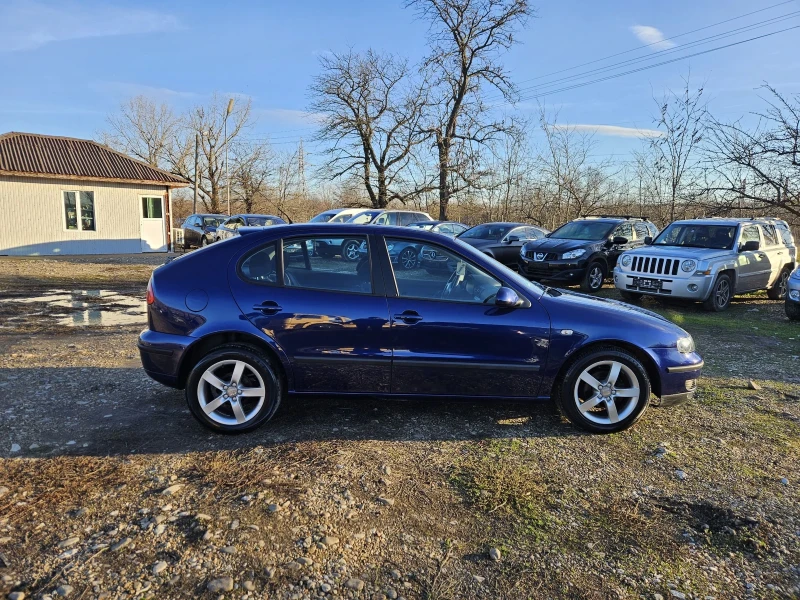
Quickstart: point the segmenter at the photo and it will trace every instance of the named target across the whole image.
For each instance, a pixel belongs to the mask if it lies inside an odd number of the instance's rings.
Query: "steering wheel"
[[[485,299],[483,301],[484,304],[488,304],[493,303],[496,298],[497,294],[497,291],[489,296]]]
[[[450,276],[444,287],[440,297],[443,299],[451,297],[456,290],[460,287],[464,280],[465,276],[465,267],[464,263],[459,263],[456,267],[454,271]]]

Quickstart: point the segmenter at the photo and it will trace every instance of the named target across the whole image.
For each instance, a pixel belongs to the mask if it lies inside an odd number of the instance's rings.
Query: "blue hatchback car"
[[[619,302],[552,289],[526,280],[465,243],[419,229],[377,226],[305,224],[246,230],[237,238],[185,255],[155,270],[147,288],[148,326],[138,341],[144,369],[154,380],[184,390],[190,410],[201,423],[222,433],[247,432],[269,420],[288,396],[304,394],[403,397],[439,397],[552,399],[574,424],[592,432],[615,432],[629,427],[642,416],[653,394],[669,405],[692,398],[703,363],[688,333],[654,313]],[[400,269],[392,264],[387,247],[400,244],[424,245],[447,257],[453,270]],[[332,236],[360,240],[368,250],[357,262],[314,254],[315,241]]]

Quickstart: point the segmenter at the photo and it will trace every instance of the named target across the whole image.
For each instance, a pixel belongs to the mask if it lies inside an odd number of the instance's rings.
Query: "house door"
[[[141,226],[141,248],[142,252],[166,252],[167,248],[166,233],[164,221],[163,198],[158,196],[146,196],[141,198],[142,203]]]

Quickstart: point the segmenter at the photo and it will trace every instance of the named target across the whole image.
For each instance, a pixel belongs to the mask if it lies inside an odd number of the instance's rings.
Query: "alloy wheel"
[[[594,265],[591,269],[589,273],[589,284],[592,289],[598,289],[602,287],[603,279],[603,273],[601,267],[598,265]]]
[[[715,288],[714,293],[715,301],[718,307],[725,307],[730,300],[730,284],[727,279],[720,279]]]
[[[350,261],[354,261],[358,258],[359,254],[359,244],[356,242],[349,242],[345,245],[343,254],[345,258]]]
[[[200,407],[209,419],[223,425],[240,425],[252,420],[258,413],[266,400],[266,386],[260,374],[251,366],[242,360],[222,360],[208,367],[198,382],[197,395]]]
[[[411,248],[405,248],[400,254],[399,259],[401,264],[403,268],[407,270],[412,269],[416,266],[417,259],[416,252]]]
[[[790,277],[790,273],[785,270],[781,272],[778,284],[778,288],[779,292],[778,299],[784,299],[788,291],[788,282]]]
[[[576,381],[573,392],[575,404],[582,415],[588,420],[601,425],[613,425],[629,417],[638,406],[641,394],[639,379],[631,368],[621,362],[613,360],[597,361],[584,369]]]

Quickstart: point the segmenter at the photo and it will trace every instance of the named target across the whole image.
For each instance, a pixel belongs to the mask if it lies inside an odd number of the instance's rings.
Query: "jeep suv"
[[[614,284],[626,300],[635,300],[646,294],[661,297],[681,298],[702,302],[708,311],[722,311],[727,310],[733,295],[765,289],[770,299],[782,299],[786,297],[789,278],[796,262],[796,249],[791,232],[785,221],[771,218],[738,219],[730,218],[709,218],[673,222],[645,247],[623,253],[614,272]]]
[[[655,225],[645,218],[603,215],[598,217],[588,216],[567,223],[541,239],[525,243],[520,249],[519,264],[519,273],[531,280],[557,282],[567,285],[579,284],[583,292],[596,292],[601,288],[606,277],[612,272],[618,257],[623,251],[643,245],[645,238],[655,236],[658,231]]]

